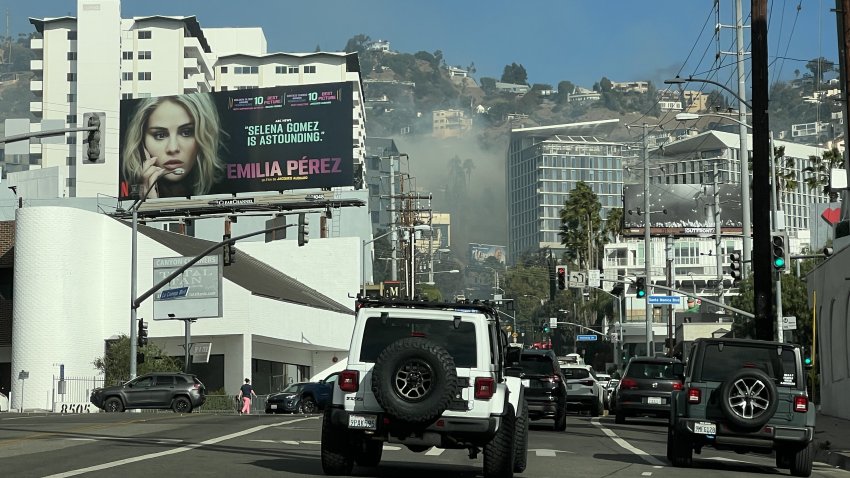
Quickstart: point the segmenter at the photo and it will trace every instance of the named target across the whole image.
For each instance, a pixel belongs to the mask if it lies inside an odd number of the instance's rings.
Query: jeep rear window
[[[523,373],[527,375],[555,375],[555,370],[553,362],[550,356],[546,355],[526,354],[522,354],[520,361],[520,365],[523,369]]]
[[[363,362],[375,362],[379,354],[390,344],[401,339],[411,337],[423,337],[445,348],[453,358],[457,368],[475,368],[477,364],[477,355],[475,331],[475,323],[461,321],[456,330],[452,320],[441,320],[419,319],[400,317],[388,317],[385,321],[380,317],[370,317],[366,321],[359,359]]]
[[[632,361],[628,366],[625,376],[638,379],[644,378],[655,379],[668,379],[672,380],[677,378],[673,373],[673,363],[653,363]]]
[[[781,355],[778,355],[776,347],[755,347],[751,345],[744,346],[728,343],[719,344],[713,343],[706,345],[702,362],[701,381],[723,381],[742,368],[756,368],[766,373],[780,385],[793,386],[798,383],[796,371],[796,362],[794,353],[792,349],[783,347]]]

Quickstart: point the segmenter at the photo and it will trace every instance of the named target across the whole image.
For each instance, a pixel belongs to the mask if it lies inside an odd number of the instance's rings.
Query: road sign
[[[680,302],[680,296],[657,296],[653,295],[655,296],[650,296],[648,300],[650,304],[671,304],[678,305]]]
[[[579,341],[596,341],[598,340],[597,335],[593,334],[581,335],[581,334],[576,336],[576,340]]]
[[[599,288],[601,287],[601,272],[598,270],[588,270],[588,286]]]
[[[192,360],[193,363],[208,363],[211,350],[211,342],[200,342],[198,343],[194,343],[190,345]]]
[[[567,286],[573,288],[585,287],[587,278],[585,272],[568,272],[567,279]]]
[[[796,316],[787,316],[782,318],[782,330],[796,330],[797,326],[796,321],[797,320]]]
[[[550,317],[549,320],[550,329],[554,329],[558,326],[556,317]]]
[[[159,298],[162,300],[169,299],[177,298],[186,296],[188,292],[188,287],[182,287],[180,288],[170,289],[162,291]]]

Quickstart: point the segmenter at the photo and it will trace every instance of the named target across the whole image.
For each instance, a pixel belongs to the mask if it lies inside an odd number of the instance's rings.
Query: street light
[[[137,313],[137,279],[138,271],[137,260],[138,242],[137,238],[138,232],[138,210],[144,202],[157,183],[156,180],[130,207],[132,214],[131,258],[131,303],[130,326],[130,380],[134,379],[137,374],[137,339],[136,335]],[[161,175],[160,178],[170,175],[175,175],[179,176],[184,174],[185,170],[178,167]]]
[[[748,162],[749,158],[746,129],[752,127],[746,124],[746,108],[752,110],[752,106],[742,97],[734,92],[724,84],[711,80],[691,77],[684,79],[678,77],[673,79],[665,80],[664,84],[675,84],[679,85],[689,82],[698,82],[711,84],[721,88],[736,98],[739,102],[737,123],[739,124],[739,148],[740,174],[742,209],[743,262],[744,268],[742,272],[745,278],[748,274],[748,261],[752,260],[751,247],[751,236],[752,232],[751,219],[750,189],[749,166]],[[743,61],[739,57],[738,66],[739,91],[743,96],[745,88],[743,70]],[[739,38],[739,42],[743,41]]]

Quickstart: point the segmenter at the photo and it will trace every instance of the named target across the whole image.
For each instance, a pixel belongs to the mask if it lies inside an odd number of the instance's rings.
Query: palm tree
[[[795,169],[795,158],[785,156],[785,146],[774,147],[774,181],[776,185],[777,197],[776,209],[780,209],[783,203],[782,199],[786,191],[796,191],[798,184]]]
[[[596,195],[586,183],[578,182],[565,203],[564,208],[560,211],[561,229],[558,235],[561,239],[561,243],[567,247],[566,256],[571,260],[575,261],[581,269],[587,269],[595,264],[591,259],[591,246],[597,251],[602,250],[602,246],[606,242],[601,232],[602,221],[600,215],[601,205]]]
[[[609,210],[603,230],[604,235],[606,239],[618,242],[620,237],[622,234],[623,208],[615,208],[610,210]]]
[[[830,203],[838,201],[838,193],[830,189],[830,174],[832,169],[840,168],[844,168],[844,160],[839,150],[835,146],[832,149],[824,151],[821,157],[815,156],[808,157],[812,165],[802,169],[802,172],[811,174],[804,181],[809,190],[820,189],[823,194],[828,195]]]
[[[475,165],[472,159],[465,159],[462,166],[466,177],[467,186],[471,185],[471,172],[475,169]]]

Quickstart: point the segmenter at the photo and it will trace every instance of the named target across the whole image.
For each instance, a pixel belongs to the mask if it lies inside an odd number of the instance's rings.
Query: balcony
[[[40,155],[43,153],[42,148],[42,144],[40,143],[30,143],[29,148],[29,153],[31,156],[34,155]]]
[[[43,104],[40,100],[36,102],[30,102],[30,112],[35,116],[39,118],[41,118],[43,114]]]
[[[193,73],[200,73],[199,64],[197,58],[190,57],[186,57],[184,60],[184,67],[183,65],[184,70],[188,70]]]
[[[30,91],[34,93],[35,95],[39,97],[42,95],[43,89],[43,81],[39,80],[31,80],[30,85]]]

